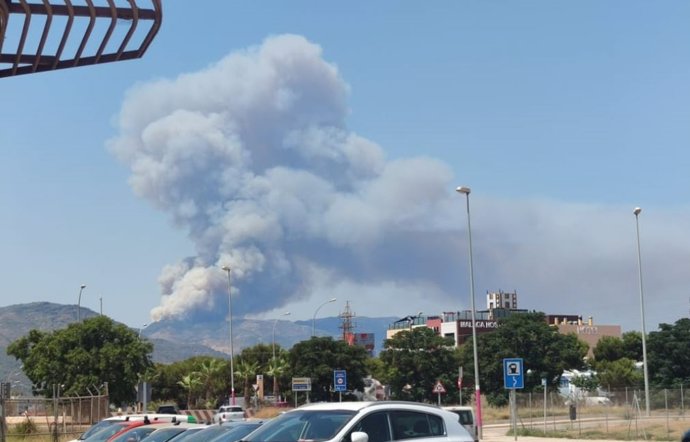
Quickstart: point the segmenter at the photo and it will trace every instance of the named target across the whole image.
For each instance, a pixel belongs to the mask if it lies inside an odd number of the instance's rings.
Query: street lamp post
[[[642,272],[639,224],[639,215],[642,209],[640,207],[636,207],[633,211],[636,221],[637,251],[638,265],[639,285],[640,301],[641,315],[642,337],[643,369],[645,396],[646,417],[650,417],[650,407],[649,384],[646,344],[646,332],[645,317],[644,296]]]
[[[222,269],[227,273],[228,285],[228,298],[229,306],[228,304],[229,323],[230,345],[230,357],[231,379],[231,406],[236,404],[235,398],[234,375],[234,355],[233,338],[232,315],[232,307],[231,284],[231,268],[228,266],[223,266]]]
[[[334,297],[324,302],[318,306],[314,313],[312,323],[312,337],[316,336],[315,335],[315,326],[316,316],[319,310],[325,305],[329,303],[335,302],[337,299]]]
[[[79,292],[78,300],[77,315],[77,320],[79,323],[80,319],[80,310],[81,298],[83,290],[87,287],[86,286],[85,284],[81,284]]]
[[[273,325],[272,340],[272,349],[273,361],[275,362],[276,357],[275,348],[275,332],[277,323],[279,319],[280,318],[276,318]],[[280,315],[282,316],[286,316],[290,315],[290,312],[286,312],[282,314]]]
[[[469,187],[461,186],[456,188],[457,192],[465,195],[466,199],[467,222],[468,234],[469,263],[470,283],[471,307],[471,318],[472,326],[473,348],[474,369],[475,385],[475,395],[477,420],[478,436],[481,440],[483,433],[482,424],[481,401],[481,396],[479,376],[478,347],[477,349],[476,317],[475,298],[473,264],[472,241],[471,229],[469,196],[472,190]]]

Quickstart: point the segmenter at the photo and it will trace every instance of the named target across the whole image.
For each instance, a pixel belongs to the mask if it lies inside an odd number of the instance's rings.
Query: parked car
[[[108,440],[108,442],[139,442],[158,429],[171,424],[160,421],[159,423],[155,423],[147,424],[126,430],[115,435]]]
[[[232,421],[221,424],[221,426],[230,428],[229,430],[220,434],[216,437],[210,440],[209,442],[236,442],[241,440],[262,425],[266,421],[262,420],[253,420],[251,421]]]
[[[176,438],[172,440],[175,442],[183,441],[184,442],[206,442],[210,441],[221,434],[230,430],[230,427],[225,427],[221,425],[209,425],[199,431],[194,432],[188,435],[187,432],[181,434],[179,439]]]
[[[479,436],[478,433],[478,427],[477,429],[473,408],[469,406],[445,406],[443,408],[452,412],[458,415],[459,422],[461,423],[470,434],[474,436],[475,442],[478,441]]]
[[[157,412],[159,414],[179,414],[179,410],[176,404],[163,404],[159,406],[158,405]]]
[[[154,431],[143,439],[142,442],[166,442],[177,437],[186,431],[193,428],[200,430],[207,427],[201,424],[189,424],[181,423],[169,426],[163,426],[163,428],[159,428]]]
[[[80,442],[85,440],[99,431],[118,422],[146,420],[150,422],[171,422],[196,423],[196,417],[189,415],[175,415],[150,413],[152,414],[136,414],[112,416],[113,417],[106,418],[92,425],[82,434],[76,439],[69,441],[70,442]]]
[[[411,439],[421,442],[474,442],[474,438],[459,422],[458,415],[438,407],[421,403],[384,401],[386,402],[341,402],[310,404],[287,412],[267,422],[247,436],[243,438],[243,442],[296,442],[300,440],[309,440],[319,442],[337,442],[345,440],[352,442],[387,442]]]
[[[188,439],[192,439],[195,434],[208,428],[208,425],[198,425],[200,426],[195,426],[187,428],[184,432],[180,433],[173,438],[173,442],[188,442]]]
[[[130,429],[145,425],[150,422],[147,420],[124,420],[118,421],[110,425],[103,427],[101,430],[97,431],[84,440],[86,442],[105,442],[118,435]]]
[[[212,423],[221,423],[236,420],[241,420],[245,418],[245,413],[242,407],[237,405],[222,405],[219,409],[214,415],[212,419]]]

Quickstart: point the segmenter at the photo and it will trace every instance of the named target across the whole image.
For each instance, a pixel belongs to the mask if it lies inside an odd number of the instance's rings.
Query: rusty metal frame
[[[36,0],[32,2],[25,0],[0,0],[0,77],[5,77],[89,65],[133,59],[142,57],[155,37],[162,23],[162,0],[150,0],[152,8],[140,8],[135,0],[127,0],[129,7],[118,7],[113,0],[85,0],[86,5],[75,5],[72,0]],[[51,37],[51,27],[55,16],[67,17],[55,53],[44,54],[46,43]],[[11,52],[6,52],[5,41],[9,22],[14,19],[22,20],[21,32],[16,49]],[[96,22],[102,23],[109,20],[109,24],[94,54],[83,53],[92,36]],[[128,30],[120,42],[116,42],[118,50],[106,52],[118,20],[126,20],[130,22]],[[138,47],[129,47],[131,39],[141,21],[148,22],[150,27]],[[71,34],[75,20],[88,22],[82,36],[75,36]],[[64,51],[68,42],[77,42],[80,37],[80,42],[74,54],[68,58],[63,58]],[[41,33],[36,46],[31,53],[27,53],[27,38],[39,35],[37,31]],[[32,18],[43,15],[45,19],[41,30],[33,29],[41,26],[32,26]]]

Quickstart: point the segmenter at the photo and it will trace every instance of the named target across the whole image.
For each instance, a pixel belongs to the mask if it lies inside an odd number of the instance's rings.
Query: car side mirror
[[[351,434],[351,442],[368,442],[368,434],[364,432],[358,431],[356,431]]]

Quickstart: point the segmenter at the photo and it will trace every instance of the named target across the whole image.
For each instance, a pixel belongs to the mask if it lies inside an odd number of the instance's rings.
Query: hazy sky
[[[0,80],[0,282],[0,305],[44,301],[75,305],[83,283],[82,306],[106,314],[135,328],[162,317],[226,317],[228,281],[220,266],[232,266],[233,309],[236,316],[274,318],[289,310],[293,319],[310,319],[319,305],[335,296],[339,301],[322,307],[318,316],[335,316],[347,302],[358,316],[401,316],[467,309],[470,304],[466,202],[455,186],[469,185],[477,308],[484,308],[486,291],[518,291],[519,307],[554,314],[579,314],[600,324],[621,324],[624,330],[640,330],[640,303],[634,206],[643,207],[639,221],[648,332],[690,313],[690,187],[688,149],[690,138],[690,6],[687,2],[609,1],[349,1],[165,2],[163,26],[143,59]]]

